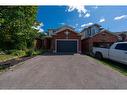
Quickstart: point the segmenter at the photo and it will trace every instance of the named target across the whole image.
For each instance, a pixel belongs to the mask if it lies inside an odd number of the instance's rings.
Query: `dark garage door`
[[[76,54],[77,50],[77,41],[57,41],[57,52],[75,52]]]

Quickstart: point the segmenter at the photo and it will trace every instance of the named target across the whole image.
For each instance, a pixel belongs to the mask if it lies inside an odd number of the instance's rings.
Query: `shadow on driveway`
[[[61,52],[55,53],[51,52],[47,52],[42,55],[47,56],[56,56],[61,55],[59,56],[64,55],[74,55],[79,53],[69,52]]]

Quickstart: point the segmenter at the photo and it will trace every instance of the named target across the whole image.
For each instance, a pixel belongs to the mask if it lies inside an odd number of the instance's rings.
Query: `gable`
[[[74,32],[78,34],[79,33],[75,32],[73,28],[69,27],[64,27],[59,29],[54,33],[56,34],[60,32],[69,30],[70,31]]]
[[[61,38],[63,39],[70,38],[76,39],[74,38],[80,37],[82,36],[78,35],[80,34],[74,31],[69,29],[64,29],[66,30],[63,30],[59,32],[55,33],[55,35],[52,35],[56,38],[62,39]]]

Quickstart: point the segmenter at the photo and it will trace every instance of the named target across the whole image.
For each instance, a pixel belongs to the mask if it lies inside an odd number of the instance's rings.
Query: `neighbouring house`
[[[82,48],[82,53],[90,54],[92,50],[92,47],[108,47],[115,42],[119,41],[118,40],[118,36],[115,35],[107,30],[103,29],[104,30],[99,31],[93,35],[89,36],[88,36],[85,38],[81,40],[82,46],[81,44]]]
[[[87,38],[92,36],[96,34],[102,30],[104,28],[101,28],[101,25],[97,24],[93,24],[85,27],[84,28],[80,33],[81,33],[81,39]]]
[[[120,41],[127,41],[127,31],[122,31],[124,32],[114,32],[114,34],[118,36]]]
[[[44,46],[47,47],[45,48],[54,52],[68,52],[81,53],[81,37],[80,33],[76,32],[74,28],[66,25],[63,26],[57,29],[49,29],[48,31],[48,35],[44,40]]]

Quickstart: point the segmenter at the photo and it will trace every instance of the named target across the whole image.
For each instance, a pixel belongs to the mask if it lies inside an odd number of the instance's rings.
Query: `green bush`
[[[26,50],[8,50],[7,49],[6,54],[10,54],[11,55],[20,57],[25,56],[30,56],[43,54],[44,50],[36,50],[32,49],[28,49]]]
[[[27,56],[39,55],[43,53],[45,51],[41,50],[37,50],[29,49],[31,50],[27,50]]]
[[[26,52],[22,50],[9,50],[8,53],[9,54],[16,56],[22,57],[20,56],[26,56]]]
[[[27,49],[26,55],[29,56],[33,56],[34,54],[34,50],[32,49],[28,50]]]

